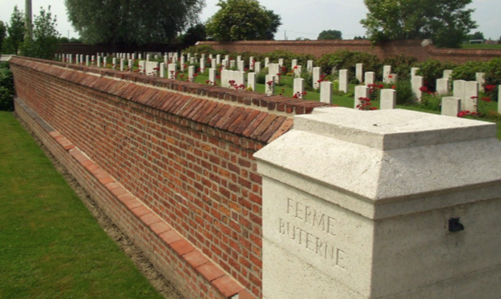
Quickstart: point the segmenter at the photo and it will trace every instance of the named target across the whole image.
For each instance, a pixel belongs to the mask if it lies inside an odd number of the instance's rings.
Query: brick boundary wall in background
[[[15,105],[17,113],[35,132],[54,155],[92,196],[113,221],[142,249],[153,264],[188,298],[230,298],[239,293],[240,299],[253,296],[261,297],[262,260],[261,255],[261,178],[257,173],[253,153],[291,129],[293,114],[310,113],[314,108],[327,105],[278,96],[267,97],[261,94],[151,77],[130,73],[66,64],[59,62],[15,57],[10,61],[17,95]]]
[[[365,52],[375,55],[382,59],[398,56],[416,57],[419,62],[429,59],[434,59],[459,63],[464,63],[472,60],[483,61],[487,61],[494,58],[501,57],[501,50],[485,50],[453,49],[437,48],[431,44],[423,43],[423,40],[406,40],[382,42],[374,45],[368,40],[319,40],[314,41],[247,41],[225,42],[201,41],[197,46],[208,45],[217,50],[225,50],[231,53],[242,53],[246,52],[263,53],[268,53],[278,50],[288,51],[293,53],[304,54],[310,54],[318,58],[325,54],[330,54],[338,51],[345,50]]]

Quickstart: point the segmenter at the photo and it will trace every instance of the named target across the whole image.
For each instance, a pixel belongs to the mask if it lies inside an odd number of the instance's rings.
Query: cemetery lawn
[[[355,85],[353,84],[349,84],[349,89],[347,94],[342,96],[340,95],[334,95],[333,98],[332,103],[341,107],[354,108],[354,100],[353,96]],[[421,106],[413,105],[397,105],[396,109],[404,109],[417,111],[436,114],[440,114],[441,112],[437,110],[430,110]],[[289,97],[293,97],[293,89],[288,86],[275,86],[275,95],[282,94]],[[493,122],[497,123],[497,138],[501,140],[501,116],[496,118],[491,118],[479,119],[477,120]],[[320,97],[320,93],[315,91],[309,91],[304,97],[305,100],[315,101],[319,101]],[[497,111],[497,102],[490,102],[488,103],[483,103],[485,111]],[[200,74],[195,78],[195,82],[202,84],[207,84],[208,76]],[[265,93],[265,84],[256,84],[256,91],[260,93]],[[381,104],[377,100],[372,102],[373,106],[379,109]],[[290,79],[285,76],[283,76],[285,80]],[[220,85],[219,79],[217,84]]]
[[[154,289],[149,282],[137,269],[133,263],[105,233],[91,214],[31,137],[21,126],[11,113],[0,110],[0,279],[0,298],[163,298]]]

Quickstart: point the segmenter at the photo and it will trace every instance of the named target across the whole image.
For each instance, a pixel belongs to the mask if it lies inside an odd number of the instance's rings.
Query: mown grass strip
[[[132,262],[105,233],[94,218],[30,136],[9,112],[0,111],[0,298],[162,298],[153,288],[147,279],[140,273]]]

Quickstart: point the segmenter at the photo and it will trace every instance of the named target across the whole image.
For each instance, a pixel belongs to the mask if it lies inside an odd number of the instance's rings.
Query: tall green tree
[[[6,36],[6,31],[7,29],[4,23],[2,22],[4,21],[0,21],[0,53],[2,49],[3,42]]]
[[[366,19],[361,20],[361,24],[365,27],[370,38],[374,41],[416,39],[432,39],[434,44],[440,47],[459,47],[471,29],[477,28],[476,24],[471,18],[472,9],[465,9],[465,6],[471,3],[471,0],[364,0],[369,11],[367,15]]]
[[[323,30],[319,35],[317,39],[318,40],[342,40],[342,32],[337,30]]]
[[[281,17],[266,9],[256,0],[221,0],[217,5],[221,8],[206,22],[206,27],[207,35],[215,40],[220,41],[258,40],[269,40],[273,39],[274,35],[281,24]]]
[[[50,10],[50,5],[46,12],[41,6],[39,15],[35,15],[33,25],[32,34],[32,38],[27,38],[23,45],[22,51],[23,55],[28,56],[47,59],[52,59],[59,45],[59,41],[60,35],[56,28],[57,24],[57,20],[56,16],[53,16]]]
[[[203,0],[110,0],[106,1],[98,0],[65,0],[69,19],[75,29],[80,35],[85,43],[140,44],[155,42],[159,43],[173,41],[178,33],[190,25],[196,24],[198,20],[198,14],[205,4]]]
[[[5,53],[18,54],[20,48],[24,41],[25,33],[25,20],[23,12],[18,10],[17,6],[14,6],[13,14],[12,12],[11,16],[10,23],[8,23],[7,28],[7,32],[8,36],[5,40],[5,43],[3,48]]]

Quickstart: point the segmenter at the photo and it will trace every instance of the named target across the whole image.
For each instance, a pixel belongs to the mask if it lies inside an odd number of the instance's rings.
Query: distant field
[[[501,50],[501,44],[465,44],[461,45],[461,48],[466,49],[472,49],[481,50],[488,49],[497,50]]]

